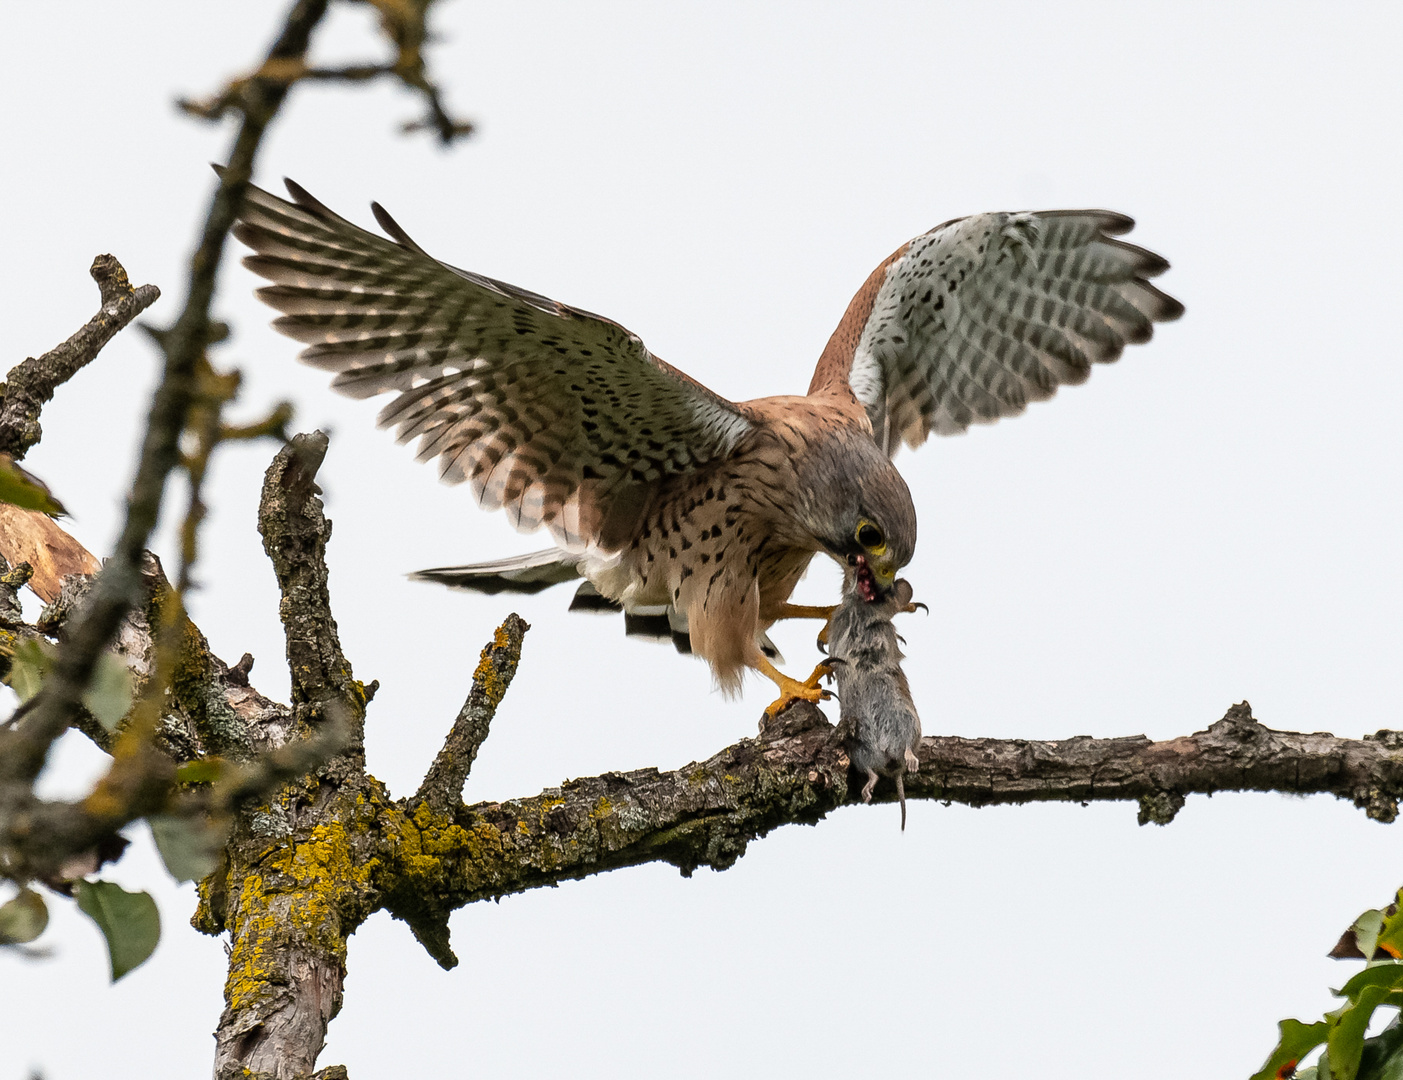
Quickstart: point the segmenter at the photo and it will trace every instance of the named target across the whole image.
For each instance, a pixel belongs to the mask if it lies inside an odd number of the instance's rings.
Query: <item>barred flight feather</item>
[[[614,322],[496,280],[458,269],[429,256],[377,203],[371,209],[392,240],[372,234],[338,216],[290,180],[292,203],[250,186],[235,235],[254,251],[244,264],[273,283],[257,294],[280,314],[272,325],[304,346],[302,360],[334,374],[333,388],[356,399],[394,393],[377,420],[403,443],[417,439],[419,460],[438,459],[443,480],[470,483],[482,506],[505,509],[514,524],[525,531],[547,525],[561,544],[576,551],[600,543],[599,527],[611,518],[617,497],[636,498],[636,488],[728,456],[752,425],[747,413],[651,355],[636,336]]]
[[[1148,282],[1169,267],[1161,256],[1113,237],[1130,231],[1134,221],[1122,214],[1095,210],[984,214],[945,223],[906,245],[881,267],[854,301],[815,371],[811,391],[845,380],[867,410],[875,436],[891,454],[902,443],[918,447],[930,433],[957,434],[973,424],[1018,414],[1031,402],[1050,398],[1059,385],[1084,382],[1094,364],[1115,361],[1127,345],[1148,341],[1155,322],[1177,319],[1183,306]]]

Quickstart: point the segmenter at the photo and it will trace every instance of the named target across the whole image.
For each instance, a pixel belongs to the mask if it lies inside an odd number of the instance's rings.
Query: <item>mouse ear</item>
[[[910,603],[913,595],[913,589],[909,582],[905,579],[898,579],[894,584],[894,595],[899,605],[904,606]]]

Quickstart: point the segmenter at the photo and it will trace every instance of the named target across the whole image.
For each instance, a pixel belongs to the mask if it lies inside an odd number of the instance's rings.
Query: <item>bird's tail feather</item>
[[[511,593],[533,594],[560,583],[581,577],[579,567],[580,557],[557,547],[529,554],[476,564],[426,569],[410,574],[412,580],[427,581],[486,594]]]
[[[510,593],[533,594],[555,585],[582,577],[580,556],[556,547],[525,555],[475,564],[427,569],[412,573],[409,578],[486,594]],[[671,642],[679,652],[690,653],[690,634],[685,614],[667,604],[625,611],[625,631],[627,635]],[[616,612],[624,610],[622,605],[601,594],[587,579],[581,583],[570,604],[570,611]],[[756,642],[765,656],[776,663],[784,663],[783,657],[769,636],[761,632]]]

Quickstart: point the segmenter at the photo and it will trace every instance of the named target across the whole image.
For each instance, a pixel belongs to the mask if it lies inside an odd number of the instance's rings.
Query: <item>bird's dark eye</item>
[[[883,542],[883,536],[880,530],[870,523],[865,522],[858,527],[856,538],[860,544],[869,549],[873,549],[881,546]]]

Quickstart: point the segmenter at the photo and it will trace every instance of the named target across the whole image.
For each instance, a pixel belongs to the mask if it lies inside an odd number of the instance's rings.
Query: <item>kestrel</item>
[[[335,373],[332,387],[354,398],[393,394],[377,419],[403,442],[418,438],[418,460],[438,459],[443,480],[469,483],[483,508],[504,510],[519,530],[549,529],[558,546],[531,556],[420,574],[485,591],[532,591],[567,579],[586,578],[585,591],[630,613],[662,616],[711,667],[722,690],[735,693],[747,668],[765,673],[782,691],[771,711],[796,698],[819,700],[818,668],[804,683],[780,673],[761,650],[766,628],[786,617],[827,617],[831,608],[790,605],[792,590],[817,552],[856,568],[866,596],[883,599],[914,552],[918,522],[908,487],[890,460],[897,448],[1015,414],[1119,356],[1126,344],[1148,341],[1154,322],[1176,319],[1184,308],[1148,282],[1169,267],[1162,257],[1114,238],[1133,227],[1129,217],[1099,210],[982,214],[949,221],[902,246],[873,272],[855,296],[823,352],[806,394],[731,402],[651,354],[636,335],[607,319],[440,261],[420,248],[377,203],[371,209],[389,239],[361,230],[288,181],[292,203],[250,186],[235,235],[256,252],[244,264],[273,283],[257,294],[282,314],[272,325],[305,345],[302,360]]]

